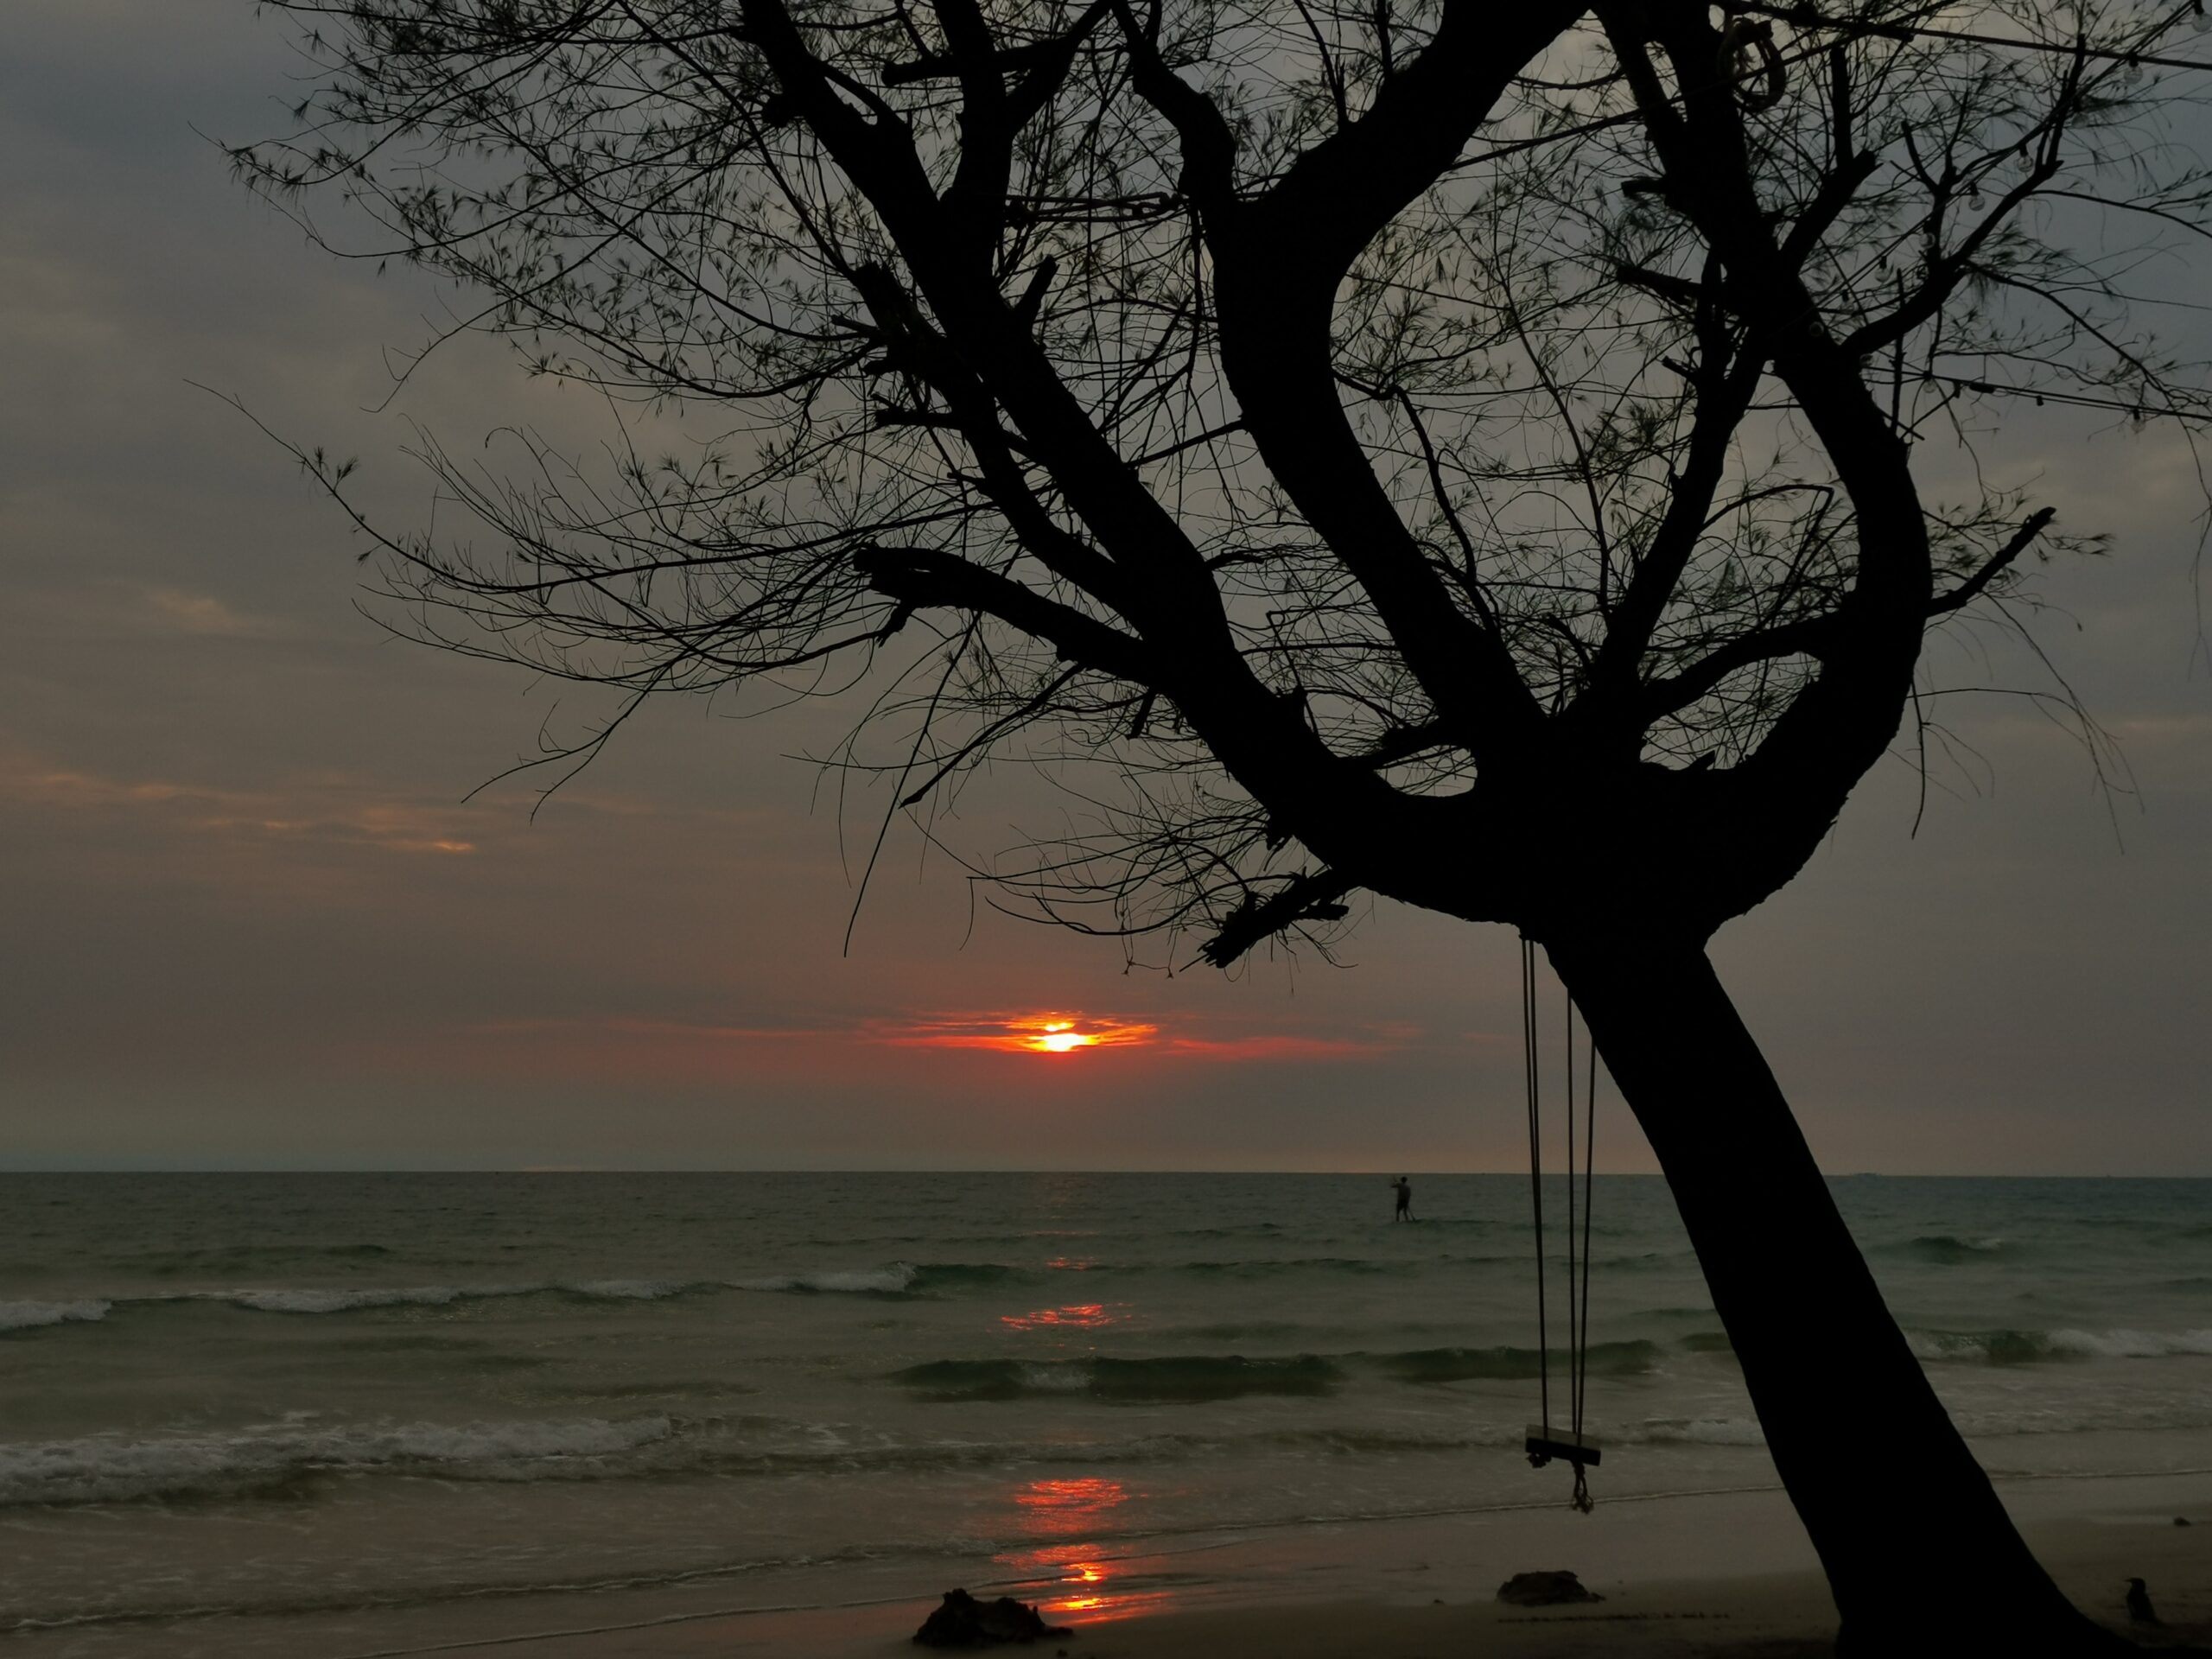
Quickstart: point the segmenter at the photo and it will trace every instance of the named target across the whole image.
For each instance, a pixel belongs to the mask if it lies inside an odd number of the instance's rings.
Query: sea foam
[[[1929,1362],[1974,1362],[2004,1365],[2098,1358],[2152,1358],[2212,1355],[2212,1330],[2164,1332],[2125,1329],[2095,1332],[2075,1329],[2048,1331],[2007,1329],[1970,1332],[1908,1332],[1909,1343],[1916,1357]]]
[[[71,1322],[92,1323],[104,1319],[111,1310],[112,1303],[105,1300],[85,1299],[63,1302],[25,1300],[0,1300],[0,1332],[49,1326]]]

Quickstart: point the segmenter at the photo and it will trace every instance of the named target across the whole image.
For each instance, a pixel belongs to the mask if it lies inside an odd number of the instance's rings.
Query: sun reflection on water
[[[1001,1554],[997,1559],[1027,1580],[1022,1599],[1033,1599],[1041,1615],[1096,1622],[1164,1610],[1173,1597],[1168,1588],[1132,1583],[1127,1561],[1102,1552],[1096,1541],[1077,1541],[1077,1535],[1098,1531],[1133,1495],[1118,1481],[1093,1477],[1032,1480],[1011,1492],[1020,1529],[1039,1541],[1033,1548]]]
[[[1000,1315],[1001,1324],[1015,1330],[1058,1329],[1096,1330],[1122,1322],[1128,1317],[1125,1304],[1109,1305],[1094,1303],[1069,1305],[1034,1310],[1027,1313]]]

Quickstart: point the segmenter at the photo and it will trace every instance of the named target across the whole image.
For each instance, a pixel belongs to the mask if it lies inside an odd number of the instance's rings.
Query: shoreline
[[[1508,1505],[1358,1522],[1330,1522],[1085,1551],[1080,1541],[1049,1546],[1014,1576],[985,1560],[959,1576],[976,1595],[1046,1601],[1047,1620],[1073,1633],[1013,1650],[1083,1659],[1206,1659],[1248,1650],[1277,1659],[1383,1659],[1472,1651],[1513,1659],[1555,1655],[1780,1656],[1828,1652],[1835,1617],[1808,1540],[1777,1486],[1602,1500],[1594,1515]],[[749,1653],[876,1659],[916,1651],[908,1638],[950,1584],[916,1586],[912,1562],[837,1568],[837,1599],[731,1605],[728,1582],[584,1592],[537,1592],[489,1601],[276,1616],[225,1617],[13,1631],[6,1646],[22,1659],[408,1659],[440,1654],[541,1659],[690,1659]],[[2094,1618],[2123,1630],[2126,1579],[2145,1577],[2166,1625],[2148,1645],[2212,1640],[2212,1470],[1998,1480],[2005,1504],[2062,1589]],[[1571,1569],[1605,1601],[1548,1610],[1496,1603],[1496,1587],[1516,1571]]]

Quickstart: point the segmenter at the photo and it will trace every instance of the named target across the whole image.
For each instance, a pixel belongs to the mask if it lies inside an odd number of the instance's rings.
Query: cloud
[[[845,1029],[819,1025],[742,1025],[617,1016],[589,1019],[527,1019],[485,1022],[465,1027],[466,1034],[490,1037],[531,1037],[599,1033],[619,1037],[658,1039],[690,1043],[727,1043],[838,1038],[849,1034]]]
[[[171,588],[151,588],[142,590],[141,601],[156,623],[176,632],[212,638],[240,639],[281,637],[294,631],[290,625],[276,619],[244,613],[212,595],[192,594]]]
[[[1361,1060],[1402,1048],[1407,1042],[1378,1033],[1345,1037],[1324,1037],[1275,1033],[1224,1039],[1176,1038],[1166,1045],[1172,1053],[1197,1059],[1255,1062]]]
[[[1374,1025],[1345,1034],[1274,1030],[1215,1035],[1170,1031],[1153,1021],[1094,1016],[1077,1010],[1029,1014],[993,1011],[976,1014],[927,1013],[912,1016],[776,1022],[692,1020],[623,1015],[531,1018],[477,1023],[450,1033],[454,1043],[503,1046],[519,1041],[543,1052],[598,1056],[601,1062],[632,1068],[648,1053],[655,1068],[689,1069],[715,1060],[734,1065],[736,1051],[769,1045],[849,1052],[855,1045],[1057,1057],[1101,1049],[1142,1050],[1174,1061],[1268,1063],[1363,1060],[1414,1046],[1423,1035],[1419,1027],[1402,1022]]]
[[[1049,1011],[1030,1014],[995,1011],[978,1014],[930,1014],[899,1021],[871,1022],[861,1033],[866,1041],[899,1046],[980,1050],[1014,1053],[1074,1053],[1094,1048],[1143,1048],[1165,1058],[1195,1060],[1265,1063],[1362,1059],[1418,1044],[1424,1033],[1419,1026],[1402,1021],[1376,1023],[1336,1033],[1317,1032],[1300,1023],[1297,1028],[1234,1032],[1218,1034],[1131,1019],[1105,1018],[1077,1011]]]
[[[346,799],[361,791],[344,784],[300,785],[290,790],[238,790],[156,779],[134,780],[44,764],[22,751],[0,753],[0,801],[56,813],[98,813],[151,818],[157,832],[224,840],[360,847],[395,853],[460,855],[475,853],[478,842],[461,828],[467,815],[461,810],[390,801]]]

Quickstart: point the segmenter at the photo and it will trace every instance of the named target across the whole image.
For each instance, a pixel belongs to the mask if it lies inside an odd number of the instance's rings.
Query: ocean
[[[680,1586],[726,1607],[799,1606],[998,1585],[1075,1618],[1166,1605],[1205,1581],[1211,1544],[1270,1534],[1336,1536],[1388,1518],[1565,1504],[1568,1471],[1530,1469],[1517,1447],[1541,1407],[1528,1180],[1412,1173],[1417,1225],[1393,1225],[1387,1176],[1176,1174],[14,1174],[0,1185],[0,1632],[48,1631],[41,1650],[98,1655],[121,1629]],[[1833,1184],[1839,1202],[1943,1399],[1993,1475],[2056,1480],[2212,1467],[2212,1181],[1854,1178]],[[1773,1467],[1662,1182],[1604,1176],[1595,1182],[1587,1420],[1605,1455],[1590,1478],[1598,1503],[1773,1484]],[[1553,1341],[1563,1338],[1563,1182],[1546,1194]],[[1565,1417],[1564,1352],[1554,1354],[1552,1417]]]

